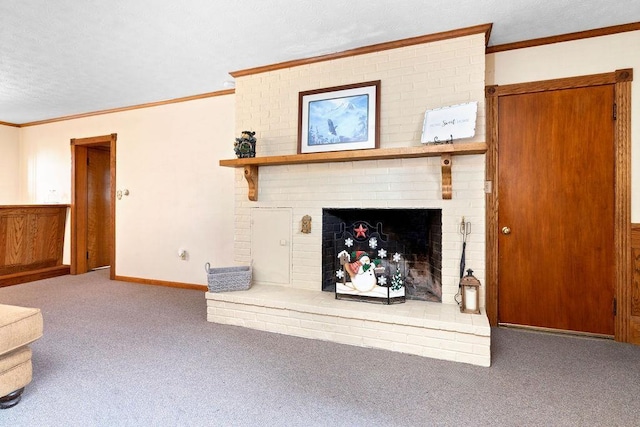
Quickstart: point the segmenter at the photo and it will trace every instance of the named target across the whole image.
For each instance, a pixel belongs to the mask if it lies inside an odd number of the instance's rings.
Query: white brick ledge
[[[378,348],[433,358],[460,362],[483,366],[490,366],[490,326],[486,314],[475,315],[460,313],[456,305],[409,300],[404,304],[384,305],[334,299],[333,293],[267,285],[254,285],[250,290],[224,293],[206,293],[208,322],[241,326],[261,330],[364,347]]]

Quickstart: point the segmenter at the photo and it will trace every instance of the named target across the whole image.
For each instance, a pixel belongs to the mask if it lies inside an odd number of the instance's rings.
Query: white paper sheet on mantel
[[[477,102],[470,102],[426,111],[423,125],[421,143],[443,143],[452,142],[459,139],[474,137],[475,133],[477,112]]]

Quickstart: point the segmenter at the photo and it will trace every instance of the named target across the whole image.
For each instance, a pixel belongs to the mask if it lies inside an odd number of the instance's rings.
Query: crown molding
[[[154,107],[171,104],[213,97],[234,94],[236,89],[227,89],[218,91],[195,95],[167,100],[148,103],[131,106],[102,110],[91,112],[65,116],[37,121],[29,122],[21,124],[13,125],[20,128],[39,125],[88,117],[92,116],[108,114],[145,108]]]
[[[13,127],[21,127],[19,126],[21,125],[12,123],[0,121],[0,125],[8,126]]]
[[[608,27],[559,35],[504,44],[500,45],[490,46],[486,48],[486,53],[488,54],[518,49],[538,46],[550,44],[603,36],[633,31],[640,30],[640,22],[632,23]]]
[[[420,44],[444,40],[482,33],[485,33],[485,46],[487,45],[493,24],[489,23],[465,28],[431,34],[361,47],[340,52],[295,60],[288,61],[252,68],[230,72],[230,75],[235,78],[293,67],[327,61],[350,57]]]

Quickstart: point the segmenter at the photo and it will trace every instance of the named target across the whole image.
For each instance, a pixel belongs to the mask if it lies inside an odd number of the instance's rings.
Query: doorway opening
[[[116,146],[117,134],[71,139],[72,166],[71,225],[71,274],[82,274],[95,269],[110,267],[110,279],[115,280],[115,240]]]

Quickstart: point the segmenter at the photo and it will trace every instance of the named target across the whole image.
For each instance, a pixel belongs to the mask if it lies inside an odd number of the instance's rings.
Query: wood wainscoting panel
[[[68,205],[12,205],[8,206],[0,206],[0,277],[62,266],[63,249],[65,226]]]
[[[68,205],[55,205],[49,206],[37,205],[35,206],[0,206],[0,233],[3,237],[2,246],[0,250],[0,275],[12,274],[30,270],[51,267],[62,264],[64,232]]]
[[[631,228],[631,251],[632,277],[630,319],[630,342],[637,344],[640,344],[640,223],[634,223]]]

